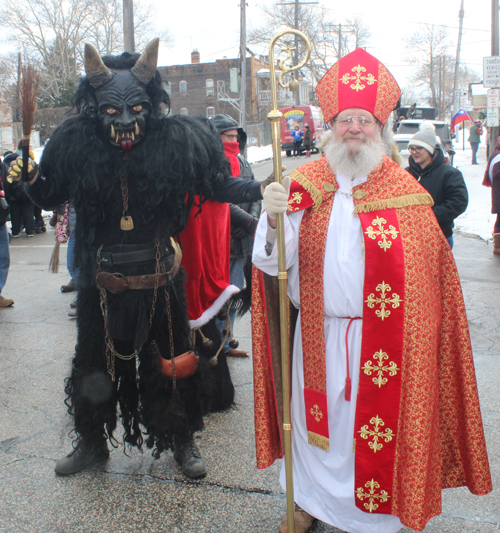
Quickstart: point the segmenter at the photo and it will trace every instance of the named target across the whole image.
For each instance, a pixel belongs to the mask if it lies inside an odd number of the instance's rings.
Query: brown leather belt
[[[99,272],[96,276],[96,286],[100,289],[105,289],[114,294],[119,294],[128,290],[151,289],[164,286],[173,281],[179,270],[180,264],[176,261],[171,270],[165,273],[135,276],[124,276],[118,273]],[[158,284],[156,284],[158,277]]]

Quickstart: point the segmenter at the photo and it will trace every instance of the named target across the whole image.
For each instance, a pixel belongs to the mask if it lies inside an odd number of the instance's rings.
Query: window
[[[206,96],[214,96],[214,80],[212,79],[207,79],[206,82]]]
[[[206,108],[206,114],[208,118],[214,117],[215,115],[215,108],[211,106],[210,106]]]
[[[164,83],[164,89],[169,96],[171,96],[172,92],[172,85],[169,81],[168,83]]]
[[[179,90],[180,94],[186,94],[187,92],[187,82],[185,81],[180,81],[179,84]]]
[[[186,108],[181,108],[180,113],[181,115],[188,116],[188,109]]]

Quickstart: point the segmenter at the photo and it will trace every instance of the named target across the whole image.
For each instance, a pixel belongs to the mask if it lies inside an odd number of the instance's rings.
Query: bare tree
[[[328,9],[321,5],[316,6],[312,5],[299,5],[299,11],[298,15],[299,23],[299,30],[306,34],[311,44],[311,56],[308,66],[311,70],[313,79],[317,82],[336,60],[339,55],[339,41],[341,46],[341,56],[359,46],[364,46],[367,42],[370,35],[368,29],[360,19],[349,20],[341,24],[352,28],[352,32],[343,31],[339,37],[340,26],[331,19]],[[275,33],[287,27],[293,28],[295,24],[295,4],[290,4],[276,4],[262,8],[267,17],[265,22],[262,26],[249,29],[246,41],[250,44],[267,46]]]
[[[91,42],[101,54],[117,54],[123,49],[122,13],[123,7],[122,0],[5,0],[3,10],[0,14],[0,24],[5,30],[5,40],[16,45],[31,62],[37,63],[42,73],[39,105],[44,106],[55,106],[68,105],[76,84],[78,75],[82,73],[84,42]],[[136,43],[141,47],[152,35],[159,36],[165,41],[170,41],[167,31],[155,32],[152,21],[151,8],[145,6],[137,9],[134,17],[135,21]]]
[[[416,33],[406,39],[406,47],[411,55],[405,60],[416,67],[415,74],[409,79],[415,87],[421,89],[423,97],[429,105],[436,108],[438,115],[444,118],[451,113],[453,102],[453,93],[455,62],[455,58],[450,52],[447,29],[440,26],[426,26],[424,30]],[[479,74],[461,65],[459,69],[459,85],[467,88],[469,83],[480,80]]]

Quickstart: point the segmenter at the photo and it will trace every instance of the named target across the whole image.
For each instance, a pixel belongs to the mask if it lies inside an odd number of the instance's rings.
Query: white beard
[[[356,149],[349,147],[343,138],[340,140],[335,139],[333,135],[324,149],[325,156],[333,173],[340,173],[351,178],[359,178],[364,177],[377,168],[382,161],[385,151],[385,146],[381,137],[374,141],[370,140],[365,136],[361,134],[360,138],[366,142]]]

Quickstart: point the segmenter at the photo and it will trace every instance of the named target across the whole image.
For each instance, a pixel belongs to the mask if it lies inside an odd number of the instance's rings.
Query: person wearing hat
[[[300,156],[300,147],[302,143],[304,135],[304,133],[300,128],[299,124],[295,124],[294,128],[291,132],[290,134],[292,138],[293,144],[293,153],[292,157],[294,158]]]
[[[305,130],[303,142],[304,143],[304,147],[306,151],[306,157],[310,157],[311,150],[312,144],[312,131],[308,124],[305,124]]]
[[[255,231],[261,210],[261,199],[250,202],[245,201],[239,204],[229,204],[230,222],[230,283],[241,290],[245,287],[244,267],[246,262],[251,260],[251,254]],[[227,114],[219,114],[209,120],[219,134],[223,143],[224,151],[231,165],[232,176],[237,176],[244,179],[254,181],[255,178],[249,162],[243,156],[247,141],[247,134],[237,121]],[[238,349],[238,341],[232,337],[236,315],[236,309],[232,308],[228,313],[231,326],[231,331],[227,330],[225,317],[216,319],[216,323],[223,338],[227,337],[223,349],[226,356],[235,357],[248,357],[250,353],[246,350]]]
[[[461,171],[446,163],[444,154],[436,138],[434,125],[430,122],[423,122],[419,131],[413,136],[408,145],[410,153],[409,164],[406,170],[411,173],[429,193],[434,201],[432,208],[443,233],[447,239],[453,249],[453,234],[454,220],[466,210],[468,203],[468,191]]]
[[[422,531],[429,519],[441,512],[441,488],[466,486],[475,494],[488,494],[492,489],[464,303],[452,252],[433,214],[431,195],[409,174],[387,155],[391,137],[389,117],[400,96],[400,89],[388,69],[365,50],[358,49],[339,60],[319,81],[316,91],[323,115],[332,132],[321,158],[298,167],[282,183],[270,183],[264,191],[263,211],[255,237],[252,319],[257,466],[264,469],[283,456],[280,370],[275,359],[280,358],[277,283],[278,267],[276,215],[285,212],[284,223],[288,294],[291,305],[291,425],[283,430],[291,431],[296,533],[307,532],[316,518],[349,533],[394,533],[404,526]],[[280,526],[281,533],[289,532],[286,516]],[[283,462],[280,481],[285,488],[285,471]]]
[[[469,131],[470,131],[468,140],[471,146],[472,152],[472,158],[471,165],[478,165],[477,158],[477,154],[480,142],[481,142],[481,136],[483,132],[482,127],[482,121],[474,121]]]

